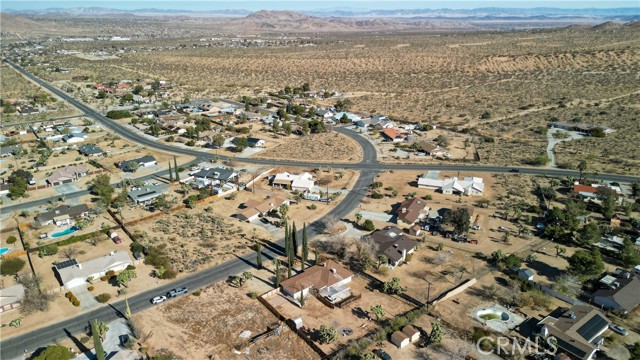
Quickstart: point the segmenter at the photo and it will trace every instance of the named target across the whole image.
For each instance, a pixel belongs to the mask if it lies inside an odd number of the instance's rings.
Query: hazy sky
[[[371,10],[380,9],[453,8],[451,9],[493,7],[520,7],[524,8],[541,7],[570,8],[629,8],[640,7],[639,0],[631,1],[587,1],[572,0],[546,1],[514,0],[482,1],[449,0],[379,1],[354,0],[340,1],[305,0],[291,1],[271,1],[267,0],[241,1],[226,1],[196,0],[186,1],[164,0],[110,1],[73,0],[61,1],[43,1],[22,0],[18,1],[0,1],[0,9],[28,10],[33,9],[84,7],[100,7],[130,10],[145,8],[196,10],[242,9],[253,10],[265,9],[270,10],[307,10],[330,9],[367,9]]]

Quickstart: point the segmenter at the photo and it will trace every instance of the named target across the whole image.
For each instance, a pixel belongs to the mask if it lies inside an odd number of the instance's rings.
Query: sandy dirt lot
[[[317,354],[312,350],[294,333],[285,325],[280,336],[274,336],[245,347],[246,341],[238,336],[244,331],[250,331],[253,337],[267,330],[267,326],[278,322],[277,318],[256,300],[252,299],[241,289],[233,288],[226,284],[218,283],[202,290],[200,295],[190,294],[134,315],[134,319],[141,328],[143,334],[151,334],[145,344],[152,354],[161,349],[167,349],[178,355],[180,359],[280,359],[284,358],[299,359],[318,359]],[[241,350],[240,354],[233,351],[237,348]]]
[[[276,308],[286,318],[302,317],[303,325],[310,336],[325,353],[329,353],[340,345],[359,338],[378,327],[376,322],[367,318],[375,316],[367,314],[372,306],[379,304],[383,306],[388,317],[394,317],[412,309],[411,305],[397,298],[381,293],[376,290],[372,291],[367,288],[368,281],[362,278],[355,277],[349,285],[353,294],[361,294],[362,298],[342,308],[329,309],[312,295],[305,299],[305,306],[300,308],[279,295],[267,298],[270,304]],[[321,325],[331,326],[340,331],[346,327],[354,331],[350,336],[341,336],[338,342],[331,344],[319,344],[315,333]]]
[[[362,160],[362,150],[353,140],[344,135],[331,132],[330,133],[314,134],[304,137],[293,138],[278,146],[270,150],[258,153],[253,157],[295,160],[334,161],[349,162],[356,162]]]

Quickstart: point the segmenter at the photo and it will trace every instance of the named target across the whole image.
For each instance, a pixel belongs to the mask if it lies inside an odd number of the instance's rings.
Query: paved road
[[[300,162],[301,161],[279,161],[260,159],[242,159],[243,162],[268,165],[273,164],[304,167],[315,166],[354,169],[361,171],[354,187],[334,209],[322,219],[309,225],[309,239],[322,233],[324,226],[323,220],[329,217],[343,218],[356,208],[367,193],[368,186],[372,183],[380,170],[439,170],[485,172],[509,172],[510,168],[491,166],[445,165],[437,166],[411,165],[389,165],[377,163],[375,149],[369,141],[349,130],[336,127],[336,131],[349,135],[362,146],[364,154],[363,160],[357,164]],[[32,350],[83,331],[89,320],[96,319],[110,321],[122,316],[124,305],[121,301],[79,315],[73,318],[35,330],[19,336],[3,340],[0,344],[0,358],[7,359],[21,356],[25,349]],[[186,286],[192,290],[226,279],[229,275],[239,273],[254,266],[255,255],[250,253],[230,260],[224,263],[130,298],[128,302],[133,313],[152,306],[148,300],[159,294],[163,294],[176,287]],[[198,151],[174,147],[170,145],[148,139],[103,116],[95,110],[71,97],[63,91],[54,87],[29,73],[17,65],[6,61],[18,71],[81,110],[88,116],[101,123],[107,128],[127,139],[161,151],[196,157],[198,161],[210,156]],[[553,176],[578,176],[577,172],[562,170],[548,170],[528,168],[518,168],[522,174],[545,174]],[[283,238],[264,248],[264,256],[268,259],[282,254]],[[638,181],[635,177],[618,175],[602,174],[597,178],[615,181],[625,182]],[[3,208],[4,211],[15,210],[32,202]],[[74,194],[65,195],[69,197],[81,196]],[[228,157],[220,156],[223,160]],[[149,178],[158,174],[151,174]]]

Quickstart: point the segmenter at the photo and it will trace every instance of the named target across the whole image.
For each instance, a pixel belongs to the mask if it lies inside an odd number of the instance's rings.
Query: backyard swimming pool
[[[64,236],[72,233],[78,230],[78,228],[74,227],[70,227],[60,232],[54,233],[50,236],[53,238]]]
[[[10,249],[6,247],[2,247],[1,249],[0,247],[0,256],[5,254],[6,253],[10,251]]]

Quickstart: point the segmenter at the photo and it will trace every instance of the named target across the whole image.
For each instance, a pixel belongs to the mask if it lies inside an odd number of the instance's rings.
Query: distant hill
[[[26,17],[9,14],[4,12],[0,14],[0,30],[5,33],[13,33],[29,35],[32,34],[51,35],[65,33],[65,28],[55,24],[41,21],[35,21]]]

